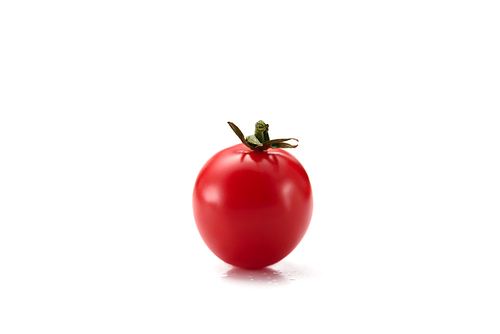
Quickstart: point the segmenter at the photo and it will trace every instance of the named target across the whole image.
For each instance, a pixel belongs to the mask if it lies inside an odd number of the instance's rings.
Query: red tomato
[[[198,230],[202,238],[211,251],[222,260],[232,265],[248,269],[259,269],[273,264],[281,260],[294,250],[306,233],[312,216],[313,204],[312,191],[308,175],[298,160],[290,153],[280,148],[263,151],[253,151],[241,143],[223,150],[214,155],[202,168],[195,183],[193,198],[194,216]]]

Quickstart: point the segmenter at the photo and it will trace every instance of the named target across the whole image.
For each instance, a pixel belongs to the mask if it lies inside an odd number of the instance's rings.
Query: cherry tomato
[[[290,153],[280,148],[257,151],[249,149],[248,145],[238,144],[216,153],[201,169],[195,183],[193,195],[193,208],[196,225],[203,240],[211,251],[222,260],[232,265],[248,269],[259,269],[273,264],[281,260],[294,250],[306,233],[312,216],[313,206],[312,190],[307,173],[298,160]]]

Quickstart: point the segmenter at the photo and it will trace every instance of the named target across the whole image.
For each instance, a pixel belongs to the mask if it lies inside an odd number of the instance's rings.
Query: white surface
[[[3,1],[0,5],[0,333],[142,333],[245,332],[368,333],[498,333],[500,329],[500,232],[499,124],[500,101],[500,12],[496,1],[350,2],[203,1],[140,2],[96,1],[76,2]],[[191,192],[197,172],[212,154],[239,141],[225,122],[232,120],[247,134],[259,118],[270,124],[271,137],[296,136],[301,144],[294,152],[310,174],[316,205],[310,230],[298,248],[281,263],[254,273],[233,269],[212,255],[198,236],[191,213]]]

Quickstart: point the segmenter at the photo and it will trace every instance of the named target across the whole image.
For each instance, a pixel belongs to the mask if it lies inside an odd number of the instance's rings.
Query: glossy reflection
[[[289,283],[291,281],[281,271],[270,268],[265,268],[257,270],[249,270],[236,267],[233,267],[220,277],[223,279],[229,281],[238,282],[242,282],[254,284],[271,285],[280,285]]]
[[[320,273],[313,268],[288,261],[282,261],[272,266],[256,270],[249,270],[236,267],[232,267],[221,275],[221,279],[228,282],[240,283],[249,285],[270,286],[281,286],[296,282],[296,283],[308,281],[316,276]]]

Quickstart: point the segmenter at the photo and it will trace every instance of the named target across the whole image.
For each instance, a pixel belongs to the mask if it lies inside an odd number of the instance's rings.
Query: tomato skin
[[[266,152],[254,152],[241,143],[218,152],[203,166],[196,180],[193,193],[193,210],[197,228],[202,238],[211,251],[222,260],[235,266],[250,269],[259,269],[273,264],[283,259],[299,244],[307,230],[312,216],[313,204],[312,191],[308,175],[298,160],[290,153],[282,149],[271,149]]]

